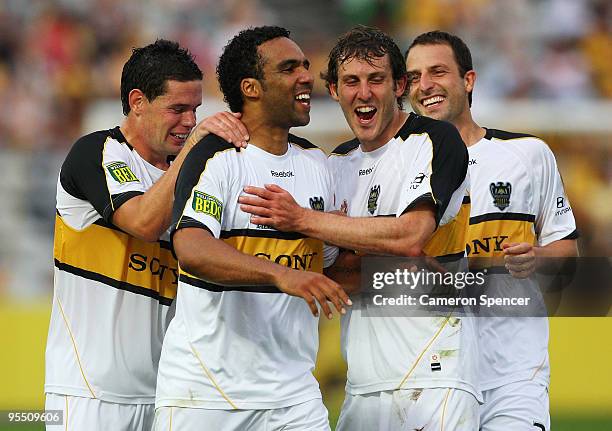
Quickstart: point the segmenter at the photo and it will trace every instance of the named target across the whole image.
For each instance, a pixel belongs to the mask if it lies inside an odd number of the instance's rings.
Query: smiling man
[[[537,264],[546,263],[546,257],[564,258],[578,255],[576,240],[578,236],[574,217],[552,152],[543,140],[530,135],[483,128],[473,120],[470,110],[476,78],[469,49],[459,37],[440,31],[433,31],[417,36],[406,53],[410,102],[414,110],[422,115],[451,122],[458,128],[470,154],[471,208],[467,249],[472,265],[486,266],[489,273],[498,273],[490,278],[488,289],[498,297],[518,297],[539,291],[533,274]],[[481,409],[481,431],[550,429],[548,386],[550,377],[548,350],[548,320],[544,317],[513,317],[493,316],[479,320],[480,357],[479,378],[485,402]],[[495,247],[482,247],[490,238],[500,238]]]
[[[391,38],[377,29],[359,26],[340,37],[329,56],[328,68],[324,78],[332,98],[339,103],[355,138],[339,146],[330,157],[334,178],[336,205],[350,217],[312,211],[299,207],[288,192],[277,186],[244,188],[254,196],[241,197],[242,208],[253,214],[252,222],[273,226],[284,231],[297,231],[350,250],[381,255],[436,257],[446,262],[462,262],[468,213],[460,208],[467,188],[467,152],[457,130],[449,124],[401,111],[406,84],[406,71],[402,53]],[[342,431],[420,429],[475,430],[478,425],[478,393],[475,382],[477,341],[474,322],[468,318],[402,317],[369,317],[360,309],[355,307],[342,318],[342,350],[348,365],[346,396],[337,429]],[[340,259],[348,266],[355,256],[352,251],[344,253]],[[332,268],[340,281],[343,276]]]
[[[313,80],[308,61],[287,30],[279,27],[259,27],[242,31],[229,42],[220,58],[217,72],[221,89],[232,111],[242,113],[241,119],[250,134],[249,146],[239,151],[224,138],[208,135],[188,156],[177,180],[172,228],[173,242],[180,266],[176,315],[168,330],[161,356],[157,390],[155,430],[233,430],[237,431],[283,429],[318,431],[329,430],[328,416],[313,371],[318,347],[318,307],[331,319],[330,301],[340,313],[351,302],[339,285],[320,273],[335,260],[338,250],[301,234],[279,232],[264,224],[252,223],[236,204],[244,185],[274,183],[291,190],[300,204],[323,211],[332,209],[333,193],[324,153],[306,140],[289,134],[289,128],[308,124]]]
[[[202,74],[190,53],[174,42],[159,40],[152,44],[135,50],[124,66],[121,81],[121,99],[125,118],[121,126],[88,134],[74,144],[61,168],[58,182],[54,250],[55,265],[53,305],[46,351],[46,409],[63,410],[62,426],[47,425],[49,429],[149,431],[153,422],[156,375],[163,337],[171,316],[170,307],[176,291],[178,269],[169,247],[167,230],[171,219],[172,195],[178,171],[187,153],[198,140],[212,131],[238,143],[246,140],[246,131],[236,116],[226,112],[205,119],[196,127],[195,109],[202,103]]]

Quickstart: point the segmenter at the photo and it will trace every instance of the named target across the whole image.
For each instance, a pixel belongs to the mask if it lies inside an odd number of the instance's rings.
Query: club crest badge
[[[346,215],[348,214],[348,203],[346,199],[344,199],[340,207],[340,211]]]
[[[381,191],[380,185],[376,185],[371,188],[370,193],[368,199],[367,208],[368,212],[372,215],[374,214],[377,208],[378,203],[378,199],[380,195],[380,189]]]
[[[314,210],[317,211],[324,211],[324,201],[323,197],[311,197],[309,200],[310,207]]]
[[[511,183],[507,182],[506,183],[500,182],[495,183],[490,183],[490,192],[493,198],[493,204],[498,208],[503,211],[510,205],[511,189]]]

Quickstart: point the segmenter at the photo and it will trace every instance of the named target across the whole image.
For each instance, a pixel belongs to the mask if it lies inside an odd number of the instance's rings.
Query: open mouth
[[[370,121],[375,115],[377,111],[376,107],[370,106],[363,106],[355,109],[354,111],[357,116],[358,117],[360,122],[365,123]]]
[[[189,135],[189,133],[180,134],[178,133],[171,133],[173,132],[169,133],[172,137],[180,141],[185,141]]]
[[[426,107],[426,108],[430,107],[434,107],[437,106],[442,103],[445,99],[443,96],[433,96],[421,100],[422,105]]]
[[[310,107],[310,101],[311,97],[309,93],[301,93],[296,96],[295,99],[297,102],[305,107]]]

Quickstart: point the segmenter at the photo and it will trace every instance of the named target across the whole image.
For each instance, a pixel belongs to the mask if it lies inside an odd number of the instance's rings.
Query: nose
[[[419,83],[419,87],[421,91],[426,91],[431,89],[434,85],[433,81],[430,77],[428,73],[424,73],[420,76]]]
[[[302,72],[299,76],[298,81],[300,84],[309,85],[311,88],[314,82],[314,75],[308,69],[304,68],[302,68]]]
[[[182,120],[182,125],[186,127],[192,128],[195,127],[196,123],[196,115],[195,111],[188,110],[183,113]]]
[[[367,81],[363,81],[359,83],[358,92],[358,98],[365,101],[369,100],[371,97],[371,90],[368,82]]]

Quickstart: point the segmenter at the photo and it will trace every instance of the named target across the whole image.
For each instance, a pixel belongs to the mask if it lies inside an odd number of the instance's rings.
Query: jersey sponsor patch
[[[122,161],[118,161],[105,165],[110,174],[113,179],[119,183],[122,184],[129,182],[138,182],[139,180],[135,175],[130,168],[126,163]]]
[[[197,213],[202,213],[208,215],[212,217],[220,223],[221,221],[221,216],[223,209],[223,205],[221,201],[217,198],[211,195],[195,190],[193,198],[192,205],[193,210]]]

